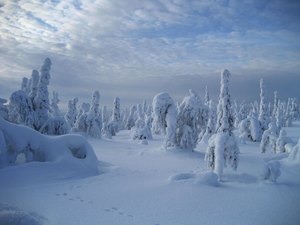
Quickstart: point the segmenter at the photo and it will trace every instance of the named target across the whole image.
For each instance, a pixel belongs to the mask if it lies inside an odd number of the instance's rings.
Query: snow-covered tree
[[[176,123],[177,115],[176,106],[173,100],[168,93],[163,92],[154,96],[152,104],[153,110],[153,121],[152,128],[155,133],[161,133],[165,135],[164,144],[164,148],[166,149],[171,148],[176,146]]]
[[[268,146],[270,146],[272,150],[272,152],[276,153],[276,146],[277,134],[277,130],[276,123],[273,121],[271,121],[267,130],[265,130],[262,136],[262,139],[260,145],[260,149],[262,153],[265,153],[267,150]]]
[[[204,103],[207,107],[209,105],[210,99],[208,88],[209,87],[205,86],[205,94],[204,99]]]
[[[245,141],[250,141],[252,140],[251,136],[250,121],[250,117],[248,117],[244,119],[239,123],[239,131],[240,135],[239,138],[241,142],[241,143],[245,144],[247,142]]]
[[[279,136],[276,141],[276,151],[277,153],[281,153],[286,152],[285,145],[289,143],[292,143],[293,142],[291,138],[288,137],[285,130],[283,129],[281,129],[279,135]]]
[[[250,129],[251,141],[256,142],[257,142],[261,141],[262,133],[263,133],[260,121],[259,121],[257,113],[255,110],[253,110],[250,115]]]
[[[30,81],[31,79],[31,88],[29,94],[29,96],[33,104],[34,109],[35,111],[35,107],[34,100],[37,95],[38,91],[38,86],[40,77],[39,76],[39,72],[37,70],[33,70],[32,73]]]
[[[99,106],[100,102],[100,95],[99,91],[95,91],[93,94],[92,105],[87,117],[87,125],[88,123],[87,130],[87,134],[92,137],[97,138],[101,138],[102,122],[102,120]]]
[[[114,100],[114,105],[112,115],[111,121],[107,124],[108,130],[111,134],[111,136],[115,136],[118,131],[120,130],[121,124],[121,115],[120,102],[120,98],[118,97],[117,96]]]
[[[259,121],[261,128],[261,132],[256,134],[260,135],[268,128],[269,120],[268,111],[265,99],[265,88],[264,81],[262,78],[260,81],[260,97],[259,114]],[[262,138],[259,136],[258,135],[257,140],[259,140]]]
[[[102,119],[103,123],[108,123],[110,118],[110,115],[107,109],[107,106],[103,106],[102,109]]]
[[[208,118],[206,118],[208,111],[207,107],[203,105],[198,95],[192,90],[190,90],[190,95],[184,98],[178,109],[177,121],[176,142],[179,147],[183,149],[189,149],[193,150],[196,146],[201,129],[204,128],[207,122]]]
[[[11,122],[15,123],[19,123],[26,124],[27,117],[31,114],[33,110],[32,103],[28,96],[24,91],[20,90],[19,90],[12,93],[9,100],[8,113],[8,120]]]
[[[61,114],[60,110],[58,106],[59,101],[60,101],[58,97],[58,92],[53,91],[53,96],[51,100],[51,105],[50,112],[52,116],[52,117],[56,117],[61,116]]]
[[[51,60],[47,57],[44,61],[44,63],[41,68],[41,75],[39,80],[37,92],[33,102],[35,114],[34,117],[34,123],[33,125],[36,130],[38,130],[48,121],[49,117],[49,112],[50,106],[49,97],[48,86],[50,82],[50,78]]]
[[[21,86],[21,90],[24,91],[28,96],[28,94],[30,90],[29,83],[29,79],[27,77],[23,77]]]
[[[134,106],[131,106],[128,118],[127,117],[126,129],[130,130],[135,124],[136,118],[136,116],[135,116],[137,108],[136,105],[132,105]]]
[[[80,107],[80,111],[78,115],[78,117],[75,124],[75,129],[77,132],[81,132],[86,133],[88,128],[88,122],[87,117],[88,119],[88,113],[90,109],[90,105],[89,103],[85,103],[83,102]]]
[[[234,121],[231,106],[231,98],[229,92],[229,83],[230,73],[228,70],[224,70],[221,74],[221,83],[219,101],[218,108],[217,129],[217,133],[212,136],[209,140],[209,144],[207,150],[205,158],[208,162],[208,166],[213,170],[214,170],[221,180],[223,172],[224,167],[230,165],[235,171],[238,165],[239,159],[239,148],[235,136],[233,132],[234,128]]]
[[[276,120],[277,132],[277,134],[284,125],[285,125],[284,116],[284,106],[279,100],[278,102],[277,109],[275,115]]]
[[[7,100],[2,98],[0,98],[0,114],[4,119],[8,119],[8,109],[7,105],[5,105],[7,102]]]
[[[65,115],[65,119],[67,122],[71,130],[73,128],[77,119],[77,113],[78,115],[77,108],[78,98],[76,97],[77,98],[73,98],[73,99],[68,101],[68,110],[66,114]]]
[[[274,91],[274,95],[273,106],[272,116],[275,117],[277,111],[278,103],[278,92],[276,91]]]

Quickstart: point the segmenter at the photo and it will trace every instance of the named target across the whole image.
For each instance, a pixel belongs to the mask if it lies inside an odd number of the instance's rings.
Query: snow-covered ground
[[[204,157],[206,145],[198,145],[195,152],[167,152],[161,149],[164,140],[157,135],[147,146],[131,140],[129,131],[121,131],[112,140],[104,139],[87,139],[94,149],[99,161],[100,174],[96,176],[91,176],[74,167],[55,162],[36,162],[7,167],[0,170],[0,225],[16,224],[16,220],[23,219],[23,223],[19,224],[92,225],[189,225],[215,224],[242,225],[266,224],[279,225],[300,224],[300,164],[284,159],[285,154],[260,154],[259,143],[240,144],[240,162],[237,172],[225,168],[223,182],[218,182],[216,176],[208,171]],[[281,166],[281,174],[276,183],[261,180],[261,176],[265,163],[271,159],[279,159]],[[300,135],[300,123],[296,122],[291,128],[286,128],[287,133],[296,144]]]

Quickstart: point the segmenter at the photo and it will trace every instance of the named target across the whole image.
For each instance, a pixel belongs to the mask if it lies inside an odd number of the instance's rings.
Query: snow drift
[[[98,161],[94,152],[90,144],[82,136],[73,134],[57,136],[46,136],[28,127],[11,123],[6,121],[0,116],[0,168],[10,165],[15,165],[18,155],[24,154],[25,158],[25,162],[37,161],[42,162],[62,162],[70,164],[76,164],[90,172],[97,174],[98,172]]]

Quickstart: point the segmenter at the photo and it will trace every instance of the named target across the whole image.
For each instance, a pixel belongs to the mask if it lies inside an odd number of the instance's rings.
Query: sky
[[[119,97],[124,105],[140,103],[145,99],[150,102],[155,94],[166,90],[177,101],[181,101],[184,96],[188,95],[188,89],[193,89],[203,97],[206,84],[212,98],[218,99],[220,72],[226,68],[231,72],[231,96],[238,101],[252,101],[259,98],[259,78],[265,78],[267,99],[271,101],[274,90],[279,91],[279,98],[295,97],[300,99],[300,1],[293,0],[168,0],[0,0],[0,97],[8,98],[12,92],[20,89],[21,81],[24,76],[30,78],[32,69],[40,69],[45,58],[49,57],[52,61],[50,91],[58,91],[63,106],[72,97],[79,97],[80,101],[90,101],[93,91],[99,89],[101,96],[101,104],[111,106],[115,97]]]

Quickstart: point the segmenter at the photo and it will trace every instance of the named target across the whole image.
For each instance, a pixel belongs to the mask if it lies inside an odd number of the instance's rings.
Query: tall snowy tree
[[[260,97],[259,114],[259,120],[261,128],[261,133],[260,131],[261,135],[268,127],[269,122],[268,111],[265,99],[265,88],[264,81],[262,78],[260,81]],[[257,139],[259,140],[262,138],[260,137]]]
[[[204,128],[208,118],[206,118],[208,113],[207,106],[204,106],[199,97],[193,90],[189,90],[190,95],[184,98],[178,109],[177,122],[176,142],[179,147],[183,149],[189,149],[193,150],[196,146],[200,132],[201,132],[201,128]]]
[[[220,180],[223,173],[224,166],[230,165],[235,171],[238,165],[239,159],[239,150],[235,136],[233,132],[234,128],[234,121],[232,113],[231,104],[231,98],[229,92],[229,83],[230,73],[228,70],[224,70],[221,74],[221,83],[219,101],[218,108],[217,129],[217,133],[212,136],[209,140],[209,144],[207,150],[205,158],[208,162],[208,166],[217,173]]]
[[[136,119],[137,119],[135,115],[137,110],[137,109],[136,105],[132,105],[134,106],[131,106],[128,118],[127,119],[126,125],[126,129],[130,130],[135,124]]]
[[[154,96],[152,104],[153,108],[153,121],[152,128],[155,133],[161,133],[165,135],[164,143],[164,147],[165,149],[172,148],[176,146],[176,127],[177,113],[176,106],[173,100],[168,93],[163,92]]]
[[[34,119],[34,123],[33,125],[36,130],[38,130],[46,123],[49,118],[49,112],[50,106],[49,97],[48,86],[50,82],[50,77],[51,63],[52,65],[50,58],[45,58],[44,63],[41,68],[41,74],[38,85],[37,93],[34,99],[34,108],[35,112]]]
[[[118,97],[117,96],[114,100],[114,105],[112,115],[111,121],[107,124],[109,132],[111,133],[111,136],[115,136],[118,131],[120,130],[121,124],[121,115],[120,102],[120,98]]]
[[[37,70],[33,70],[32,73],[30,81],[31,79],[31,88],[29,94],[29,96],[33,104],[34,110],[35,108],[34,100],[38,92],[38,86],[40,77],[39,76],[39,72]]]
[[[208,120],[206,128],[203,132],[199,134],[199,136],[198,141],[202,143],[208,144],[208,141],[209,139],[215,132],[216,117],[215,106],[212,100],[210,100],[209,103],[209,107]]]
[[[209,87],[205,86],[205,94],[204,99],[204,103],[207,107],[209,105],[210,99],[208,88]]]
[[[77,108],[78,98],[76,97],[77,98],[73,98],[73,99],[68,101],[68,110],[66,114],[65,115],[65,119],[67,122],[71,130],[73,128],[77,119],[77,115],[78,113]]]
[[[89,136],[96,138],[101,138],[102,122],[102,120],[99,106],[100,102],[100,95],[99,91],[95,91],[93,94],[92,105],[87,117],[87,124],[88,124],[87,128],[87,132]]]

